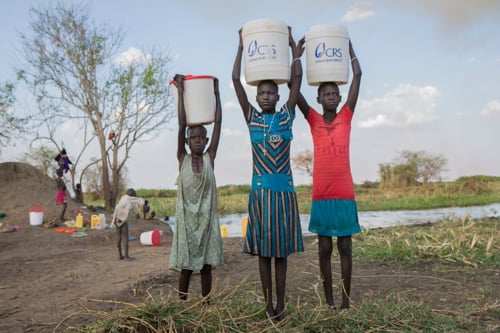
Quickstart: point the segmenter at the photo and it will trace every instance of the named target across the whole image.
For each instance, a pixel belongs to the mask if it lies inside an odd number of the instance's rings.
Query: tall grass
[[[500,267],[500,245],[498,241],[500,225],[498,218],[472,219],[468,217],[460,218],[449,216],[438,223],[425,226],[400,226],[377,230],[364,229],[362,233],[354,236],[353,255],[358,259],[372,259],[395,260],[403,261],[407,263],[414,262],[424,259],[433,259],[445,263],[455,263],[476,268],[481,267]]]

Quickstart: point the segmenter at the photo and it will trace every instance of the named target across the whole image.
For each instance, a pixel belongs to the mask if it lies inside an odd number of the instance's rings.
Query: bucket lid
[[[201,79],[216,79],[216,77],[215,76],[207,75],[193,75],[189,74],[184,76],[184,80]],[[169,84],[172,84],[176,81],[173,79],[169,81]]]
[[[152,235],[151,239],[153,247],[154,246],[159,246],[161,243],[161,232],[159,230],[155,229],[153,230],[152,231]]]
[[[348,38],[348,33],[347,28],[343,26],[338,24],[319,24],[317,25],[311,26],[308,30],[306,34],[306,40],[313,38],[335,35],[341,37]]]
[[[288,27],[286,23],[280,20],[276,19],[262,18],[263,19],[258,19],[250,21],[245,24],[242,29],[242,35],[252,34],[253,33],[266,31],[264,32],[271,32],[271,31],[283,33],[288,33]]]
[[[29,212],[44,212],[43,208],[40,204],[36,203],[32,204],[31,205],[31,209],[30,207]]]

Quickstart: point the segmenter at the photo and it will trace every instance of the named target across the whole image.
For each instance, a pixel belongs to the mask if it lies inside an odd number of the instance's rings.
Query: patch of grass
[[[455,263],[475,267],[492,267],[500,265],[500,246],[498,242],[498,233],[500,218],[487,218],[479,219],[447,217],[440,222],[425,227],[419,226],[400,226],[374,230],[364,229],[362,233],[353,237],[354,242],[353,251],[354,256],[372,259],[397,260],[409,262],[429,258],[436,259],[443,263]]]
[[[466,313],[438,313],[425,304],[405,300],[398,295],[389,295],[384,299],[365,297],[359,307],[354,307],[346,311],[335,311],[326,306],[297,301],[289,303],[287,319],[279,324],[266,317],[263,304],[255,294],[242,286],[242,284],[230,289],[225,289],[212,296],[210,305],[205,305],[202,299],[180,302],[177,298],[151,299],[142,305],[124,304],[122,309],[109,313],[94,311],[88,308],[81,312],[90,317],[95,317],[91,324],[79,327],[68,327],[63,331],[84,333],[97,332],[142,332],[146,333],[203,332],[304,332],[312,333],[319,332],[470,332],[487,331],[487,322],[477,321],[473,318],[481,314],[492,317],[499,309],[499,304],[494,304],[472,309]],[[63,320],[53,332],[57,332],[66,324]],[[106,301],[89,300],[90,303]]]

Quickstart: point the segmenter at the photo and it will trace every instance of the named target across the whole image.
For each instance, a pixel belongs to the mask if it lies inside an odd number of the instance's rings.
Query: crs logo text
[[[325,42],[320,42],[316,47],[315,52],[315,56],[316,58],[320,58],[324,56],[328,58],[342,58],[342,49],[340,48],[328,48]]]
[[[276,45],[272,44],[272,45],[265,44],[261,45],[258,44],[257,40],[253,40],[249,43],[248,48],[248,55],[249,57],[260,56],[269,56],[273,58],[276,57],[277,50],[276,49]]]

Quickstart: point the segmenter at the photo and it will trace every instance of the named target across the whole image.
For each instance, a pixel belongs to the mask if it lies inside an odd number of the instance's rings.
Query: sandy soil
[[[48,221],[59,214],[61,208],[54,205],[56,188],[54,180],[41,174],[31,166],[17,163],[2,163],[0,167],[0,184],[4,190],[0,202],[0,211],[8,215],[0,221],[4,227],[17,225],[20,231],[0,233],[0,332],[52,332],[57,327],[58,331],[69,323],[85,323],[89,318],[77,315],[84,307],[97,304],[89,300],[110,300],[121,302],[142,303],[149,293],[164,294],[176,291],[178,273],[167,270],[172,234],[169,226],[159,221],[139,220],[130,223],[130,235],[137,239],[130,242],[130,254],[137,259],[133,261],[120,261],[117,257],[114,230],[88,230],[88,237],[75,237],[67,233],[56,233],[55,229],[42,226],[30,226],[28,210],[31,204],[40,203],[44,208],[44,220]],[[416,266],[410,267],[393,262],[364,262],[355,262],[352,285],[352,304],[357,307],[366,299],[393,295],[408,300],[420,300],[430,304],[435,311],[447,313],[465,312],[472,303],[476,308],[485,302],[493,303],[500,298],[500,278],[498,269],[472,271],[468,269],[461,270],[444,268],[431,262],[421,262]],[[316,298],[314,289],[318,281],[317,250],[315,237],[305,237],[305,253],[291,255],[289,259],[288,294],[289,299],[309,299],[313,304]],[[214,285],[225,283],[236,285],[245,278],[259,287],[256,259],[241,254],[242,241],[238,238],[224,238],[225,264],[214,270]],[[142,245],[139,240],[141,233],[154,229],[164,231],[161,246]],[[192,293],[199,293],[199,276],[193,276],[191,287]],[[71,201],[67,216],[74,219],[73,211],[81,206]],[[336,256],[333,263],[335,278],[339,279],[339,265]],[[102,303],[100,310],[114,310],[112,303]],[[497,292],[483,293],[485,285]],[[61,326],[56,326],[69,315],[74,315]],[[336,299],[340,298],[340,291],[336,287]],[[84,210],[87,219],[93,213]],[[490,324],[498,328],[500,324],[496,321]],[[478,320],[493,320],[479,317]]]

